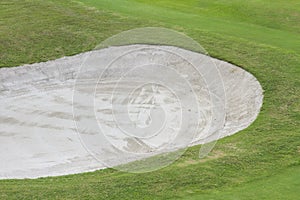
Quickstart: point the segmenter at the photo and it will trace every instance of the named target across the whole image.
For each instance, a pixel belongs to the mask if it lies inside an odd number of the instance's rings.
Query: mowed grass
[[[143,25],[142,21],[127,21],[125,17],[121,17],[111,12],[99,11],[92,8],[86,8],[76,3],[71,3],[71,1],[46,1],[42,0],[24,1],[12,0],[14,1],[6,1],[0,0],[0,60],[0,67],[6,67],[32,63],[53,59],[67,55],[73,55],[79,52],[90,50],[96,46],[99,42],[113,35],[125,30]]]
[[[223,191],[214,191],[210,193],[206,194],[196,195],[191,195],[190,197],[186,197],[187,200],[197,200],[201,199],[218,200],[230,199],[231,200],[241,200],[245,199],[250,200],[248,199],[254,200],[258,199],[262,200],[269,199],[279,200],[288,199],[299,199],[299,193],[298,191],[300,187],[300,167],[295,167],[293,168],[287,169],[283,172],[277,175],[270,177],[266,179],[251,182],[234,188],[230,188]]]
[[[154,172],[143,174],[128,174],[109,169],[83,174],[33,180],[0,180],[0,199],[176,199],[282,199],[294,199],[299,195],[300,145],[300,102],[299,98],[300,86],[300,8],[299,1],[290,1],[252,0],[248,1],[236,0],[220,1],[188,0],[184,1],[174,0],[149,1],[143,0],[92,0],[72,1],[46,0],[11,1],[1,0],[0,5],[0,67],[8,67],[54,59],[66,55],[71,55],[92,49],[106,38],[122,31],[138,27],[157,26],[171,28],[184,33],[196,40],[213,56],[235,64],[249,71],[257,77],[265,91],[264,104],[258,119],[248,128],[233,136],[220,140],[211,154],[204,161],[198,158],[199,146],[192,147],[177,161],[168,167]]]

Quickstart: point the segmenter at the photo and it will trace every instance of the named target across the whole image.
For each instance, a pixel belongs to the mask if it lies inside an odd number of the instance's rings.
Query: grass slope
[[[181,158],[169,167],[154,172],[143,174],[127,174],[110,169],[77,175],[33,180],[0,180],[0,199],[171,199],[175,198],[214,199],[222,198],[229,199],[274,199],[275,193],[270,191],[284,191],[285,187],[279,186],[278,179],[289,186],[289,195],[284,195],[285,199],[293,199],[298,195],[300,160],[300,103],[299,99],[300,87],[300,33],[300,1],[292,0],[287,1],[255,0],[246,1],[238,0],[221,1],[188,0],[184,1],[174,0],[149,1],[143,0],[84,0],[80,1],[38,0],[23,1],[19,0],[1,0],[0,5],[0,67],[7,67],[43,61],[77,53],[92,49],[104,39],[121,31],[144,26],[161,26],[171,28],[185,33],[203,45],[211,55],[238,65],[254,74],[261,83],[265,92],[264,104],[260,115],[253,125],[233,136],[221,140],[209,157],[204,160],[198,160],[199,146],[190,148]],[[259,186],[268,183],[270,192]]]

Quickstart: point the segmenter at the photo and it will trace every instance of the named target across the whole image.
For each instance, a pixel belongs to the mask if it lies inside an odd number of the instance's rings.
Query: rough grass
[[[0,199],[172,199],[176,198],[213,199],[275,199],[276,193],[271,191],[285,191],[276,177],[284,177],[283,183],[289,185],[288,195],[284,195],[285,199],[292,199],[299,194],[299,178],[295,179],[299,175],[300,161],[300,133],[299,129],[300,115],[300,103],[299,99],[300,89],[300,35],[300,10],[299,1],[230,0],[225,2],[221,0],[206,1],[189,0],[185,1],[173,0],[155,1],[139,0],[115,1],[105,0],[60,1],[56,0],[15,1],[1,0],[0,5],[0,67],[7,67],[53,59],[66,55],[71,55],[94,48],[102,40],[123,30],[146,26],[161,26],[175,29],[185,33],[202,44],[211,55],[238,65],[254,74],[261,83],[265,92],[264,104],[258,119],[247,129],[233,136],[221,140],[208,158],[201,162],[198,158],[199,146],[190,148],[180,159],[168,167],[154,172],[143,174],[128,174],[109,169],[83,174],[52,178],[45,178],[34,180],[0,180]],[[269,184],[270,191],[263,190],[260,184]]]
[[[16,0],[10,1],[0,1],[0,2],[0,60],[1,58],[0,67],[7,67],[50,60],[67,55],[73,55],[79,52],[86,51],[92,49],[101,41],[115,34],[128,29],[141,26],[143,23],[139,21],[130,20],[108,11],[100,11],[69,1],[47,1],[43,0],[25,1],[20,1]]]

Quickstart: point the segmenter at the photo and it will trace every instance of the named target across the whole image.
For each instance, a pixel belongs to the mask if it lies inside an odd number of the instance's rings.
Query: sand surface
[[[201,144],[227,136],[231,135],[249,126],[256,118],[262,105],[263,93],[261,86],[254,76],[242,69],[231,64],[200,54],[174,47],[143,45],[130,45],[132,46],[113,47],[46,62],[17,67],[0,69],[0,179],[23,178],[32,178],[63,175],[92,171],[116,164],[123,163],[149,156],[165,151],[172,151],[172,147],[187,146]],[[209,75],[216,72],[210,71],[212,63],[220,73],[214,77],[222,78],[216,80]],[[196,74],[197,70],[201,72],[204,78],[197,78]],[[180,57],[177,62],[172,56],[174,52]],[[124,52],[131,52],[134,57],[124,56]],[[130,68],[135,65],[143,68]],[[168,65],[174,66],[171,71]],[[112,150],[116,146],[118,151]],[[138,60],[135,54],[139,55]]]

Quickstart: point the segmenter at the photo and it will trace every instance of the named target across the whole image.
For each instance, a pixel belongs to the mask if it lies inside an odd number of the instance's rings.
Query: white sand
[[[166,129],[160,136],[142,135],[146,139],[136,140],[121,133],[117,127],[111,123],[112,117],[111,105],[108,99],[113,88],[112,83],[107,82],[97,90],[95,116],[84,112],[90,109],[80,105],[80,100],[75,99],[75,115],[72,108],[73,89],[75,80],[83,60],[90,52],[47,62],[11,68],[0,68],[0,175],[0,179],[23,178],[32,178],[63,175],[92,171],[107,167],[98,161],[84,148],[77,132],[78,124],[84,124],[84,120],[93,117],[100,123],[110,142],[123,150],[131,152],[144,153],[162,148],[176,127],[173,127],[172,123],[178,124],[180,104],[172,93],[162,87],[153,88],[151,84],[133,93],[132,114],[131,119],[141,119],[139,127],[147,127],[147,112],[147,108],[135,115],[135,111],[139,112],[142,101],[142,106],[152,106],[151,92],[156,89],[160,94],[156,97],[158,103],[164,105],[164,109],[171,122],[166,121],[170,129]],[[189,51],[174,47],[166,47],[162,46],[158,48],[178,53],[196,65],[199,57],[205,62],[211,59],[216,65],[219,70],[223,80],[226,97],[222,97],[226,104],[224,114],[216,117],[225,119],[221,128],[217,132],[204,130],[191,141],[193,145],[203,143],[231,135],[249,126],[256,118],[262,105],[263,91],[258,81],[252,75],[240,68],[222,61]],[[98,67],[103,70],[105,66],[124,52],[138,48],[150,48],[154,46],[140,45],[130,45],[132,46],[112,47],[94,52],[87,60],[91,62],[101,59],[102,63]],[[101,156],[104,160],[110,159],[110,154],[105,152],[105,144],[95,140],[90,144],[104,147]],[[134,89],[135,85],[122,83],[116,91],[120,95],[128,88]],[[181,66],[182,73],[191,74],[191,68]],[[180,83],[173,83],[166,73],[166,81],[180,88]],[[81,91],[83,95],[94,90],[94,85],[85,90]],[[206,99],[209,95],[199,89],[199,95]],[[157,124],[163,117],[157,110]],[[159,78],[164,72],[158,69],[155,72]],[[207,125],[208,121],[202,120],[199,125],[203,127]],[[201,80],[193,80],[193,85],[201,84]],[[86,74],[92,76],[94,72],[87,70]],[[90,132],[94,133],[98,130],[91,128]],[[204,119],[209,120],[209,111]],[[185,134],[189,134],[190,129],[186,129]],[[94,105],[87,104],[94,110]],[[204,107],[202,111],[206,112]],[[143,99],[147,100],[146,104]]]

